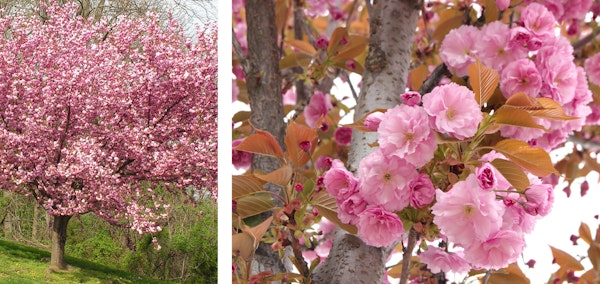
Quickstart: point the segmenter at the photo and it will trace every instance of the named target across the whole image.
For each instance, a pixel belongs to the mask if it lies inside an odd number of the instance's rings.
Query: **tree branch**
[[[423,83],[418,91],[421,95],[431,92],[431,90],[437,86],[443,77],[444,76],[446,76],[451,77],[452,75],[445,64],[446,63],[442,63],[435,68],[430,75]]]
[[[400,281],[400,284],[406,284],[408,280],[408,277],[410,273],[410,265],[412,256],[412,252],[415,246],[418,239],[418,233],[411,227],[409,233],[407,245],[404,249],[402,263],[402,269]]]
[[[599,151],[600,151],[600,143],[595,142],[588,140],[575,136],[571,136],[567,138],[567,141],[569,141],[575,144],[579,145],[583,148],[588,150]]]
[[[247,73],[248,65],[247,59],[246,58],[243,53],[240,42],[239,41],[235,35],[235,33],[232,28],[232,40],[234,51],[236,55],[240,61],[245,73]]]
[[[57,151],[57,157],[56,162],[57,166],[60,163],[62,154],[62,150],[64,146],[67,135],[70,125],[71,115],[70,106],[67,106],[67,115],[64,132],[61,135],[59,142],[59,147]]]
[[[574,50],[578,50],[582,48],[586,45],[593,40],[594,40],[597,35],[596,31],[594,29],[594,31],[586,36],[580,39],[572,45]]]

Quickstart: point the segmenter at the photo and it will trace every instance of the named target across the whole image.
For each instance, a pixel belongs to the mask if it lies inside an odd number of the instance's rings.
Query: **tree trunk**
[[[55,270],[67,270],[67,265],[64,259],[64,250],[66,242],[67,232],[67,226],[68,222],[72,216],[53,216],[52,231],[52,243],[51,252],[50,269]]]
[[[39,211],[38,204],[36,203],[34,203],[34,208],[33,215],[32,226],[31,239],[33,240],[37,240],[38,235],[37,226],[38,228]]]
[[[278,141],[280,145],[284,148],[284,136],[285,130],[281,89],[281,76],[279,68],[280,53],[277,42],[278,31],[276,25],[274,0],[247,0],[245,3],[247,27],[248,56],[243,66],[251,111],[250,121],[254,127],[270,132]],[[274,273],[286,272],[286,269],[279,257],[278,253],[273,251],[269,245],[261,242],[255,254],[252,270],[252,274],[270,270]],[[255,154],[253,158],[252,169],[267,173],[279,168],[281,164],[274,158]],[[282,196],[282,189],[278,186],[271,184],[267,184],[266,189]]]
[[[400,103],[399,96],[406,87],[406,81],[411,59],[411,49],[417,21],[422,2],[415,0],[385,0],[375,2],[369,10],[370,34],[369,52],[366,60],[361,89],[355,112],[355,120],[359,119],[372,110],[379,108],[391,108]],[[331,251],[325,262],[319,265],[315,271],[313,279],[315,283],[378,283],[383,279],[386,256],[385,248],[377,248],[368,246],[357,237],[338,229]],[[377,140],[377,134],[354,131],[349,154],[348,169],[355,173],[361,160],[375,149],[367,145]]]

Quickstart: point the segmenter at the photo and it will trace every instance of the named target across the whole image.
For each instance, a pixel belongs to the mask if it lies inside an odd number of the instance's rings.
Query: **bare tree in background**
[[[217,22],[217,14],[216,1],[212,0],[55,0],[62,4],[70,2],[75,2],[80,6],[78,14],[86,18],[93,18],[96,22],[105,16],[110,22],[120,16],[131,17],[145,17],[148,12],[156,13],[162,19],[166,19],[173,16],[182,26],[186,35],[193,35],[195,31],[195,26],[199,24],[213,22]],[[0,0],[0,14],[14,14],[20,11],[26,11],[32,15],[37,15],[44,18],[44,12],[39,10],[40,4],[49,2],[52,0]]]

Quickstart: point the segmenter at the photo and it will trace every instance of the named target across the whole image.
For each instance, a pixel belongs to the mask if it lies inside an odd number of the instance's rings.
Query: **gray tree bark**
[[[278,33],[276,25],[274,0],[246,0],[246,10],[248,55],[243,64],[251,112],[250,121],[254,127],[270,132],[278,141],[280,145],[284,146],[284,135],[285,131],[282,96],[281,91],[281,76],[279,68],[280,53],[277,38]],[[277,252],[273,252],[269,245],[261,242],[253,260],[253,273],[270,270],[274,273],[286,272],[286,268],[281,261]],[[267,173],[280,167],[279,162],[274,158],[254,154],[252,168]],[[269,184],[266,189],[282,195],[281,187]]]
[[[417,0],[384,0],[373,3],[369,8],[370,36],[369,50],[362,81],[362,86],[356,108],[354,117],[356,121],[372,110],[379,108],[391,108],[400,103],[399,96],[406,87],[406,82],[411,59],[411,49],[417,21],[422,2]],[[370,247],[357,237],[337,229],[332,249],[326,261],[318,266],[313,275],[314,283],[379,283],[383,278],[386,255],[385,248]],[[377,134],[354,131],[349,154],[348,169],[355,173],[361,160],[374,150],[367,144],[377,141]]]

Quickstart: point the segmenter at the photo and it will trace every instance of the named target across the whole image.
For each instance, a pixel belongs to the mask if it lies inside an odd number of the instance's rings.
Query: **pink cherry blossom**
[[[358,179],[349,171],[345,167],[344,163],[337,159],[333,160],[331,168],[324,174],[324,178],[323,182],[326,189],[329,194],[339,200],[347,199],[350,195],[356,191],[356,187],[358,184]]]
[[[315,91],[310,100],[304,112],[305,118],[307,125],[313,128],[321,126],[316,124],[321,118],[327,115],[328,111],[333,108],[330,98],[321,92],[319,91]]]
[[[542,40],[549,38],[554,37],[554,30],[555,18],[551,12],[544,6],[540,4],[536,3],[531,3],[524,8],[521,14],[521,20],[524,27],[530,31],[533,36],[538,38]]]
[[[527,213],[524,208],[519,204],[523,204],[527,201],[521,194],[514,192],[516,193],[504,193],[498,194],[503,196],[504,200],[505,207],[505,211],[503,215],[503,223],[501,229],[505,229],[514,231],[520,233],[529,233],[533,231],[537,218],[537,217]]]
[[[411,194],[409,186],[410,181],[417,178],[417,172],[414,166],[410,164],[403,159],[395,156],[386,156],[378,149],[371,153],[360,162],[358,170],[359,182],[359,190],[364,199],[371,204],[381,205],[387,210],[393,211],[402,209],[408,205]]]
[[[322,172],[330,169],[332,165],[333,161],[333,158],[330,157],[325,155],[321,155],[316,159],[315,164],[315,168],[320,172]]]
[[[338,145],[342,146],[346,146],[350,145],[351,140],[352,136],[352,128],[348,127],[345,127],[341,126],[343,127],[338,127],[334,132],[334,139]]]
[[[539,61],[538,68],[543,82],[541,92],[541,96],[551,98],[563,105],[569,103],[574,98],[577,85],[577,70],[575,64],[571,61],[567,59],[560,54],[554,54]]]
[[[481,109],[475,99],[475,94],[467,88],[454,83],[435,87],[431,92],[423,96],[423,108],[433,118],[435,129],[440,132],[447,134],[459,139],[465,139],[475,134],[482,119]]]
[[[523,92],[532,97],[537,97],[541,87],[542,83],[541,77],[538,70],[533,62],[527,59],[521,59],[508,63],[501,73],[500,82],[500,87],[505,98],[508,98],[518,92]]]
[[[504,10],[508,8],[510,4],[510,0],[496,0],[496,5],[499,10]]]
[[[545,216],[550,213],[553,203],[554,199],[553,192],[553,186],[546,184],[530,185],[525,192],[525,194],[527,201],[525,205],[525,210],[532,215],[536,215]]]
[[[494,21],[484,26],[481,31],[481,37],[477,41],[478,55],[484,65],[497,70],[501,70],[507,64],[516,60],[524,58],[527,54],[527,49],[520,45],[511,44],[511,31],[507,25],[499,21]]]
[[[306,11],[307,15],[311,16],[321,16],[326,15],[329,4],[328,1],[324,0],[306,0],[307,7]]]
[[[378,128],[384,116],[384,113],[380,112],[373,112],[366,117],[364,123],[364,127],[368,130],[373,131],[377,131]]]
[[[570,109],[576,109],[582,105],[587,105],[593,101],[593,95],[589,87],[588,80],[587,82],[586,72],[583,67],[577,66],[577,83],[575,91],[575,95],[573,99],[570,103],[565,106]],[[577,115],[578,117],[582,117],[581,115]]]
[[[344,223],[356,225],[358,219],[358,215],[363,212],[366,208],[368,204],[363,197],[361,193],[357,190],[345,199],[336,201],[338,218]]]
[[[234,78],[232,81],[232,102],[235,102],[237,99],[240,91],[236,83],[236,81]]]
[[[420,93],[413,91],[409,91],[400,95],[400,97],[404,103],[405,104],[409,106],[413,106],[418,105],[421,101],[421,97]]]
[[[284,93],[282,98],[283,100],[283,104],[286,105],[296,105],[297,100],[297,96],[294,88],[290,88]]]
[[[252,163],[252,153],[232,149],[232,162],[234,166],[237,170],[246,170],[250,168]],[[232,147],[234,147],[240,144],[244,139],[243,138],[241,139],[237,139],[232,141]]]
[[[481,188],[485,190],[492,190],[496,188],[498,183],[497,179],[495,175],[494,167],[487,163],[486,163],[476,169],[476,175],[478,183]]]
[[[419,174],[417,178],[412,180],[409,184],[410,194],[409,204],[415,208],[421,208],[426,206],[432,202],[434,198],[435,194],[435,189],[428,175],[424,174]]]
[[[593,2],[592,0],[570,0],[567,5],[564,6],[564,13],[560,19],[561,21],[569,19],[573,19],[580,20],[584,19],[586,15],[590,10],[592,6]]]
[[[359,215],[357,224],[356,224],[358,231],[358,236],[368,245],[378,247],[390,246],[394,241],[399,240],[404,232],[403,223],[397,215],[384,209],[382,206],[370,205]]]
[[[465,260],[469,262],[474,267],[479,267],[485,269],[501,269],[516,261],[518,257],[522,252],[525,246],[523,234],[510,230],[499,230],[490,234],[488,238],[483,241],[475,241],[467,245],[464,252],[465,256]]]
[[[382,152],[386,155],[393,155],[405,159],[416,167],[421,167],[433,158],[434,152],[437,146],[434,133],[429,126],[429,117],[422,107],[412,107],[405,105],[400,105],[386,111],[378,129],[379,136],[378,141]]]
[[[437,203],[431,208],[434,215],[434,222],[448,238],[451,241],[463,246],[473,242],[485,240],[491,233],[500,229],[502,222],[503,206],[500,202],[496,201],[496,196],[493,192],[482,190],[479,186],[476,176],[473,174],[468,176],[466,180],[457,182],[447,193],[437,189],[436,196]]]
[[[480,30],[473,26],[463,25],[458,28],[451,30],[444,39],[439,49],[441,58],[451,71],[456,73],[459,76],[467,76],[467,67],[471,64],[475,62],[475,57],[477,54],[476,42],[480,35]]]
[[[586,59],[584,64],[586,73],[590,81],[594,84],[598,86],[600,86],[600,53],[596,53],[596,54]]]
[[[329,44],[329,40],[327,36],[325,35],[319,35],[316,39],[315,46],[322,49],[327,48]]]
[[[469,264],[463,257],[463,253],[461,252],[455,253],[451,252],[447,252],[437,247],[432,246],[428,246],[426,250],[419,255],[420,259],[420,262],[426,264],[430,271],[433,273],[445,272],[464,273],[468,272],[471,268]]]
[[[553,15],[555,19],[559,20],[560,19],[564,16],[565,8],[563,1],[564,0],[539,0],[541,1],[537,1],[544,6]]]

